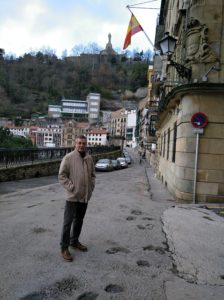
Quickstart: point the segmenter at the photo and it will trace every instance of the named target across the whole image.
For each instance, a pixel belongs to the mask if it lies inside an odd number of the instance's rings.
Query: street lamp
[[[188,81],[190,81],[192,72],[191,68],[188,68],[172,60],[171,57],[174,52],[177,40],[173,37],[169,35],[169,32],[166,32],[164,37],[159,41],[160,47],[162,51],[162,54],[167,55],[167,58],[171,65],[175,67],[180,77],[184,78],[184,77],[188,79]]]

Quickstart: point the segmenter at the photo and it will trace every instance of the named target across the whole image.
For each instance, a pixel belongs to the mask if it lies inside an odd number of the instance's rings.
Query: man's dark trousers
[[[64,220],[61,239],[61,243],[60,243],[62,251],[66,249],[71,245],[75,245],[78,241],[81,231],[83,223],[83,221],[86,211],[87,207],[87,203],[78,202],[66,201],[65,205],[64,216]]]

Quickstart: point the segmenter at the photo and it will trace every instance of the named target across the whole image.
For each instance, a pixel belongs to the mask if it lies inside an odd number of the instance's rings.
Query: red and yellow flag
[[[135,34],[140,31],[143,31],[143,29],[134,15],[132,14],[129,24],[126,36],[124,43],[123,49],[126,49],[131,43],[131,37]]]

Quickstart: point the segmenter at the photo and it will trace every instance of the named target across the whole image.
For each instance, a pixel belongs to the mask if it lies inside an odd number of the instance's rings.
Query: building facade
[[[90,124],[94,123],[98,123],[99,122],[100,112],[100,98],[101,100],[100,94],[96,93],[90,93],[87,95],[88,111],[88,120]]]
[[[62,147],[63,145],[63,130],[61,127],[57,126],[50,126],[46,127],[39,127],[35,130],[37,131],[32,133],[36,135],[36,144],[39,148],[44,147]]]
[[[128,112],[124,109],[126,108],[121,108],[123,109],[120,109],[111,113],[111,135],[114,136],[118,136],[125,137],[126,131],[127,113]]]
[[[103,129],[96,129],[89,130],[87,134],[87,145],[90,146],[104,146],[108,145],[108,136],[109,132],[107,130]]]
[[[148,88],[147,97],[139,101],[137,113],[136,128],[136,138],[140,147],[143,148],[142,151],[146,151],[146,154],[151,154],[152,149],[154,150],[156,146],[157,141],[156,134],[156,123],[157,119],[158,107],[159,98],[155,90],[155,85],[153,65],[148,67]]]
[[[7,127],[13,135],[14,136],[18,136],[25,137],[25,138],[29,137],[30,131],[30,126],[25,127],[23,126],[7,126]]]
[[[155,45],[158,49],[159,41],[164,33],[169,32],[169,35],[177,39],[176,47],[173,54],[163,55],[156,55],[155,60],[156,67],[154,71],[155,78],[159,78],[160,82],[157,130],[158,143],[157,152],[157,174],[178,201],[191,202],[224,202],[224,196],[224,76],[224,51],[223,18],[224,2],[220,0],[216,1],[210,0],[191,0],[187,1],[169,0],[162,0],[159,21],[156,36]],[[201,134],[195,132],[191,120],[194,113],[204,113],[208,119],[208,123]]]
[[[52,118],[57,118],[61,117],[68,118],[78,121],[88,121],[88,105],[87,101],[83,100],[78,100],[62,99],[61,101],[61,105],[49,105],[48,108],[48,116]]]
[[[132,110],[127,112],[126,131],[125,141],[124,145],[127,146],[134,148],[137,144],[135,135],[136,123],[136,110]]]
[[[89,125],[89,123],[85,122],[77,122],[73,120],[69,120],[69,121],[64,122],[63,135],[63,143],[64,147],[70,147],[74,146],[75,142],[75,138],[80,135],[86,135]]]

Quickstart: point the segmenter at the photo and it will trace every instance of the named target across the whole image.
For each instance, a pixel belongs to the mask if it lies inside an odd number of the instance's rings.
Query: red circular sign
[[[198,128],[202,128],[206,126],[208,122],[208,118],[207,117],[204,113],[200,112],[193,114],[192,119],[191,117],[191,122],[193,126],[193,127]]]

